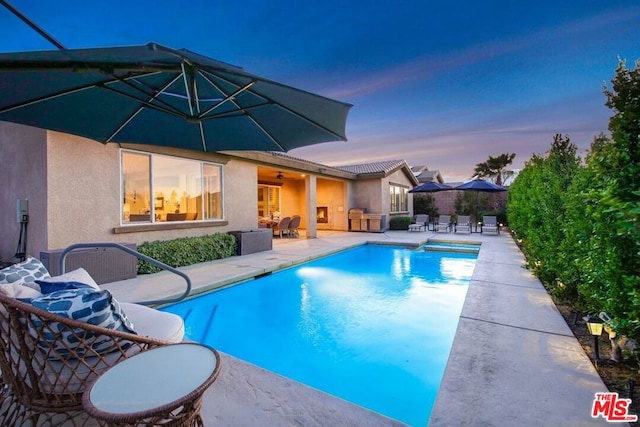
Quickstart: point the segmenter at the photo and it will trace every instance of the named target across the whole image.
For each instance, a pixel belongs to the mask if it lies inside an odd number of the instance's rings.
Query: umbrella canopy
[[[480,179],[474,179],[474,180],[464,183],[454,188],[456,190],[472,190],[484,192],[496,192],[507,191],[506,188],[490,182]]]
[[[102,142],[138,143],[206,151],[242,150],[285,151],[304,146],[328,141],[345,140],[346,117],[352,105],[333,100],[247,73],[243,69],[185,50],[177,50],[150,43],[142,46],[45,51],[0,54],[0,120],[24,124],[83,136]]]
[[[479,192],[498,192],[507,191],[506,188],[490,182],[480,179],[475,179],[454,187],[455,190],[470,191],[476,191],[476,211],[475,215],[476,221],[479,220]],[[476,232],[477,230],[477,223],[476,225]]]
[[[452,190],[453,188],[447,185],[436,182],[426,182],[416,187],[409,191],[409,193],[426,193],[442,191]]]

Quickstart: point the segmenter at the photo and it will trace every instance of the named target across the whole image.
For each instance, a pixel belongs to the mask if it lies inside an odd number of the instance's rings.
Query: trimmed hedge
[[[175,268],[229,257],[235,254],[237,243],[236,238],[232,235],[224,233],[213,233],[215,234],[205,236],[180,238],[174,240],[145,242],[137,248],[138,252],[148,256]],[[138,274],[146,274],[158,272],[162,270],[145,261],[138,260],[137,265]]]
[[[577,147],[566,138],[556,135],[551,148],[545,156],[535,155],[525,166],[511,186],[507,208],[511,229],[518,240],[532,270],[553,294],[573,304],[585,313],[598,315],[604,311],[611,320],[609,326],[618,334],[640,341],[640,104],[640,60],[631,70],[621,61],[612,82],[612,89],[606,88],[607,105],[614,113],[609,122],[610,138],[602,134],[595,138],[583,163],[577,155]]]
[[[389,225],[390,230],[407,230],[412,221],[412,217],[408,216],[395,216],[390,218]]]

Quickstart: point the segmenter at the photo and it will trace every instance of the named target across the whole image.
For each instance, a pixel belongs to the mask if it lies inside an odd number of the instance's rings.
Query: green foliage
[[[216,233],[208,236],[179,238],[175,240],[146,242],[136,248],[139,252],[166,264],[172,267],[180,267],[229,257],[236,253],[236,238],[232,235],[221,233]],[[138,260],[137,269],[139,274],[143,274],[154,273],[162,270],[145,261]]]
[[[412,222],[412,217],[408,216],[394,216],[390,218],[389,225],[390,230],[407,230],[409,226]]]
[[[577,148],[568,138],[557,134],[546,156],[535,156],[529,161],[510,187],[508,198],[507,211],[510,227],[516,236],[522,240],[523,250],[533,271],[550,290],[565,297],[577,294],[574,283],[569,288],[567,283],[558,280],[565,267],[561,262],[561,243],[566,239],[562,225],[566,223],[566,191],[580,166],[580,159],[576,156]]]
[[[455,211],[457,215],[472,215],[474,221],[480,221],[482,214],[482,212],[491,210],[489,193],[474,191],[468,190],[470,191],[462,191],[458,192],[454,205]]]
[[[579,164],[575,148],[568,140],[557,135],[546,157],[536,155],[527,163],[510,188],[507,211],[511,229],[518,240],[533,271],[553,293],[569,299],[586,311],[594,313],[605,311],[613,318],[612,326],[617,333],[636,339],[640,338],[640,63],[631,71],[621,62],[612,81],[612,89],[605,88],[607,104],[614,112],[609,124],[611,139],[601,135],[595,138],[583,166]]]
[[[436,217],[438,214],[438,210],[435,205],[435,201],[433,196],[429,194],[414,194],[413,210],[415,214],[426,214],[430,215],[430,218]]]

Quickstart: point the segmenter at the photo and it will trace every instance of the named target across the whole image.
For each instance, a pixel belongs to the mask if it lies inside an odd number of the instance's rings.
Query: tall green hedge
[[[188,237],[165,241],[156,241],[146,242],[138,246],[137,251],[175,268],[229,257],[235,254],[237,244],[236,239],[233,235],[222,233],[214,233],[214,234],[198,237]],[[162,270],[145,261],[138,260],[137,268],[138,274],[154,273]]]
[[[521,246],[533,271],[553,293],[574,302],[582,309],[593,313],[606,312],[613,318],[612,327],[619,333],[640,340],[640,63],[635,63],[635,69],[628,69],[622,61],[616,70],[611,89],[605,89],[607,104],[614,112],[609,124],[611,138],[601,135],[595,138],[584,164],[580,164],[575,148],[568,140],[557,135],[547,156],[533,156],[510,187],[507,211],[510,226]]]

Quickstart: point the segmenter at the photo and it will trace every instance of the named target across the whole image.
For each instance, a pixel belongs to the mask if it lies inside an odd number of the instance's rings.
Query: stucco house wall
[[[408,190],[414,187],[414,183],[408,177],[405,170],[399,169],[384,177],[365,180],[359,180],[353,183],[354,202],[353,207],[358,208],[364,208],[369,213],[380,213],[386,215],[386,227],[388,227],[391,216],[404,215],[412,215],[413,207],[413,197],[409,193],[408,202],[408,208],[406,211],[391,213],[390,185],[394,185],[404,187]]]
[[[224,217],[222,221],[175,225],[166,223],[142,226],[122,226],[120,222],[121,209],[120,198],[120,147],[115,144],[102,144],[81,137],[4,122],[0,122],[0,154],[2,161],[0,176],[4,184],[0,197],[4,214],[0,219],[0,260],[10,260],[15,255],[20,228],[16,218],[16,199],[29,199],[29,219],[27,235],[27,254],[38,257],[41,251],[60,249],[79,242],[141,243],[152,240],[166,240],[179,237],[196,236],[242,229],[257,228],[257,185],[246,185],[257,182],[257,173],[255,165],[216,154],[197,153],[181,150],[152,147],[128,147],[145,151],[223,163]]]
[[[20,233],[20,225],[17,220],[16,209],[16,199],[27,199],[29,208],[29,221],[27,225],[27,251],[31,253],[47,245],[47,212],[46,208],[47,188],[47,146],[46,142],[47,134],[45,130],[0,121],[0,180],[2,187],[0,194],[1,213],[0,218],[0,260],[7,261],[11,259],[16,252]]]

